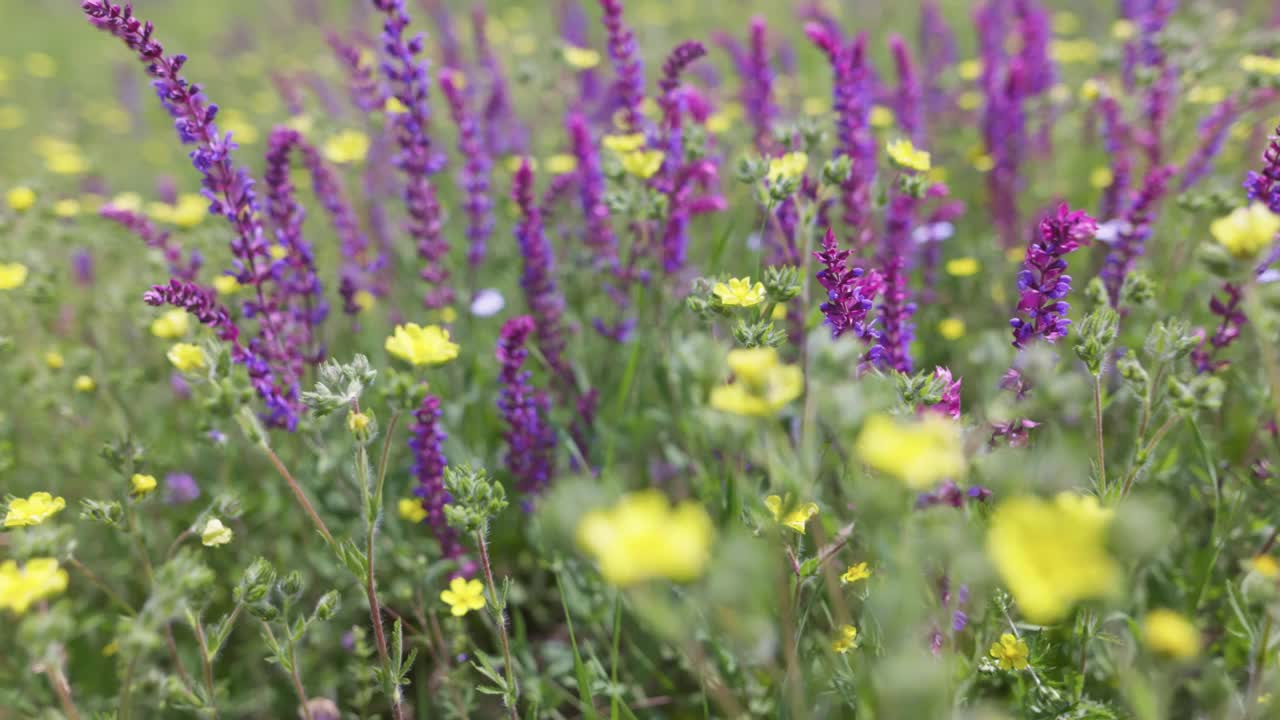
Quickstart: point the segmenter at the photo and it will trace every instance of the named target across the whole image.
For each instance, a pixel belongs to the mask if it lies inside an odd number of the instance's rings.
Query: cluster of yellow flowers
[[[187,372],[202,369],[207,366],[204,351],[197,345],[189,343],[176,343],[170,349],[166,355],[173,366],[180,371]]]
[[[147,216],[157,222],[171,224],[183,229],[190,229],[195,227],[205,220],[208,215],[209,201],[201,195],[194,193],[185,193],[178,197],[174,204],[156,202],[147,204]]]
[[[912,489],[928,489],[944,479],[956,479],[964,473],[967,465],[963,449],[960,428],[954,421],[931,413],[923,418],[899,421],[883,415],[874,416],[866,421],[855,443],[856,452],[863,462],[875,470],[894,476]]]
[[[774,185],[784,182],[797,181],[802,178],[807,168],[808,156],[803,152],[792,152],[779,157],[772,158],[769,163],[767,174],[768,181]]]
[[[0,263],[0,291],[14,290],[21,287],[26,283],[29,273],[28,267],[22,263],[14,262],[12,263]]]
[[[767,417],[774,415],[802,394],[804,383],[803,373],[799,366],[783,364],[779,361],[776,350],[772,348],[735,349],[728,354],[728,364],[735,378],[733,382],[714,388],[710,397],[710,404],[715,410],[745,416]]]
[[[331,162],[338,164],[360,164],[364,162],[370,146],[370,141],[366,133],[356,130],[343,130],[328,139],[323,146],[324,157]]]
[[[54,496],[47,492],[35,492],[27,498],[16,498],[10,502],[8,510],[4,520],[4,527],[22,527],[38,525],[64,509],[66,505],[64,498]]]
[[[54,558],[32,558],[21,567],[14,559],[0,563],[0,609],[7,609],[18,615],[25,613],[31,605],[66,591],[69,579],[67,572],[60,568],[58,561]]]
[[[787,527],[801,534],[805,534],[805,526],[810,519],[819,513],[819,506],[813,502],[793,504],[791,496],[787,495],[785,499],[777,494],[767,496],[764,500],[764,505],[770,512],[774,521],[780,525]]]
[[[752,307],[764,301],[766,293],[763,283],[757,282],[753,285],[750,278],[732,278],[726,283],[716,283],[713,287],[713,293],[721,305],[729,307]]]
[[[597,563],[604,579],[613,585],[625,587],[655,579],[667,579],[679,582],[688,582],[700,577],[709,561],[714,529],[710,518],[702,506],[692,501],[685,501],[673,507],[660,491],[650,489],[624,495],[613,507],[590,511],[583,516],[577,528],[577,542]]]
[[[661,150],[644,149],[646,140],[643,134],[637,133],[624,135],[606,135],[602,141],[603,145],[617,156],[626,172],[641,179],[649,179],[661,168],[665,155]]]
[[[392,335],[385,340],[385,348],[390,354],[414,366],[442,364],[453,360],[458,356],[459,346],[450,341],[450,335],[448,330],[435,325],[423,327],[413,323],[396,326]]]
[[[929,153],[915,148],[910,139],[900,138],[888,143],[886,150],[892,160],[900,167],[925,173],[931,169],[931,157]]]

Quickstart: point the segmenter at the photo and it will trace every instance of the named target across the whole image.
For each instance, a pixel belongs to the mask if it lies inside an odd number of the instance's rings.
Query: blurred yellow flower
[[[928,489],[944,479],[957,479],[965,473],[966,463],[959,424],[934,414],[917,419],[896,419],[883,415],[874,415],[865,422],[855,443],[855,450],[862,461],[877,471],[894,476],[912,489]]]
[[[427,513],[421,501],[415,498],[403,498],[398,501],[398,513],[401,518],[411,523],[420,523],[427,517]]]
[[[1119,19],[1114,22],[1111,28],[1111,34],[1114,39],[1122,41],[1126,41],[1135,37],[1137,33],[1137,27],[1134,22],[1126,19]]]
[[[1280,576],[1280,563],[1273,556],[1264,554],[1253,557],[1248,564],[1249,568],[1263,577],[1270,579],[1274,579]]]
[[[377,305],[377,297],[370,291],[362,289],[356,292],[352,299],[361,312],[368,311]]]
[[[648,179],[655,175],[661,167],[665,156],[664,152],[660,150],[639,150],[621,155],[621,162],[624,170],[628,173],[641,179]]]
[[[1212,236],[1236,258],[1251,259],[1271,244],[1280,228],[1280,217],[1261,203],[1253,202],[1247,207],[1237,209],[1230,214],[1214,221],[1209,228]]]
[[[750,278],[732,278],[726,283],[716,283],[712,292],[723,306],[752,307],[764,301],[766,293],[762,282],[756,282],[753,287]]]
[[[964,321],[957,317],[948,317],[938,322],[937,331],[944,339],[954,341],[964,336],[966,332],[966,325]]]
[[[59,153],[51,155],[45,158],[45,166],[51,173],[62,175],[77,175],[86,172],[90,166],[84,157],[77,152]]]
[[[6,201],[10,208],[18,212],[22,212],[31,208],[36,203],[36,195],[32,189],[24,186],[12,188],[6,195]]]
[[[735,377],[735,382],[713,388],[709,402],[712,408],[724,412],[746,416],[768,417],[774,415],[802,394],[804,385],[803,372],[799,366],[781,364],[773,348],[735,349],[728,354],[728,364]]]
[[[981,270],[981,265],[978,259],[971,257],[961,257],[952,259],[946,262],[945,269],[948,275],[955,277],[968,277],[976,274]]]
[[[385,348],[390,354],[415,366],[424,365],[437,365],[451,361],[458,356],[459,346],[450,341],[449,331],[435,325],[423,327],[413,323],[397,325],[392,336],[386,339]]]
[[[233,531],[227,527],[217,518],[210,518],[206,523],[201,533],[201,540],[203,545],[207,547],[214,547],[229,544],[233,538]]]
[[[81,205],[79,201],[74,199],[63,199],[55,202],[53,206],[53,212],[58,217],[66,219],[77,217],[81,212]]]
[[[269,255],[273,261],[281,261],[288,257],[290,249],[283,245],[278,244],[274,244],[269,247],[268,251]]]
[[[113,197],[108,204],[112,207],[119,210],[134,212],[138,212],[142,207],[142,198],[137,192],[122,192]]]
[[[845,624],[841,626],[838,632],[836,639],[831,642],[831,650],[839,654],[844,654],[857,647],[857,636],[858,632],[855,626]]]
[[[219,128],[222,132],[231,134],[234,142],[242,146],[255,144],[259,139],[260,135],[259,130],[249,122],[242,112],[235,110],[224,110],[219,116]]]
[[[369,137],[363,132],[356,130],[344,130],[329,138],[324,144],[323,151],[325,158],[331,162],[339,164],[358,164],[363,163],[367,155],[370,145]]]
[[[401,114],[407,112],[407,106],[395,96],[389,96],[384,104],[384,111],[388,114]]]
[[[818,514],[819,508],[815,502],[802,503],[792,506],[791,501],[791,495],[787,495],[785,500],[778,495],[774,494],[765,497],[763,503],[770,512],[775,522],[791,529],[801,534],[805,534],[805,527],[809,519]]]
[[[732,126],[734,121],[742,117],[743,109],[741,105],[735,102],[729,102],[724,105],[716,112],[711,115],[707,118],[706,126],[709,131],[714,134],[720,134],[729,130]]]
[[[207,366],[204,352],[198,345],[187,343],[176,343],[167,352],[166,356],[174,367],[182,372],[187,372],[202,369]]]
[[[45,353],[44,360],[47,367],[54,370],[63,369],[65,362],[63,355],[59,352],[55,350],[50,350]]]
[[[1253,54],[1248,54],[1241,58],[1238,66],[1245,72],[1271,76],[1280,76],[1280,58]]]
[[[0,130],[12,130],[22,127],[25,123],[25,114],[22,108],[16,106],[8,105],[6,106],[0,106]]]
[[[314,119],[309,114],[301,114],[290,117],[285,123],[285,126],[303,135],[310,135],[314,127]],[[389,106],[394,98],[387,101]]]
[[[995,158],[991,155],[983,152],[974,156],[972,160],[972,167],[980,173],[987,173],[994,169],[995,165]]]
[[[32,52],[25,55],[24,60],[24,66],[26,71],[30,76],[41,79],[46,79],[54,77],[57,73],[57,63],[55,59],[47,53],[39,52]]]
[[[1200,632],[1193,623],[1180,613],[1167,609],[1158,609],[1148,612],[1143,621],[1143,642],[1152,652],[1178,660],[1188,660],[1196,657],[1200,652],[1202,641]]]
[[[772,185],[790,181],[799,181],[803,176],[807,168],[808,160],[807,154],[803,152],[792,152],[779,157],[772,158],[769,162],[767,173],[767,179]]]
[[[450,582],[449,588],[440,593],[440,599],[450,607],[452,616],[461,617],[473,610],[479,610],[485,607],[484,586],[479,580],[460,577],[454,577]]]
[[[241,289],[241,285],[236,277],[224,274],[214,278],[213,283],[214,288],[219,295],[229,295],[234,294]]]
[[[607,135],[603,137],[602,143],[605,148],[613,152],[620,154],[624,154],[634,152],[643,147],[645,143],[645,136],[639,132],[634,134],[618,135]]]
[[[1086,101],[1092,101],[1098,98],[1101,94],[1105,86],[1101,80],[1091,78],[1084,81],[1080,88],[1079,94],[1081,98]]]
[[[7,609],[18,615],[25,613],[31,605],[64,592],[68,584],[69,578],[67,572],[60,568],[58,561],[54,558],[31,558],[20,568],[15,560],[8,560],[0,564],[0,609]]]
[[[1196,104],[1214,104],[1221,103],[1226,97],[1226,89],[1219,85],[1194,85],[1187,92],[1186,98],[1189,103]]]
[[[188,314],[185,310],[173,308],[165,311],[150,324],[150,331],[153,336],[164,339],[172,339],[183,337],[188,332],[190,323]]]
[[[369,426],[372,421],[369,415],[362,412],[349,412],[347,420],[348,429],[353,432],[363,431]]]
[[[578,70],[586,70],[594,68],[600,63],[601,59],[600,53],[594,49],[578,47],[569,45],[563,48],[562,53],[566,64]]]
[[[202,195],[195,193],[184,193],[178,199],[177,204],[173,206],[168,220],[182,229],[189,229],[197,226],[208,216],[209,201]]]
[[[709,516],[701,505],[692,501],[685,501],[673,507],[662,493],[654,488],[624,495],[613,507],[588,511],[578,524],[576,535],[578,545],[595,560],[604,579],[615,586],[626,587],[652,579],[667,579],[679,582],[688,582],[700,577],[709,561],[714,530]]]
[[[49,493],[41,491],[33,493],[27,498],[15,498],[10,503],[4,521],[4,527],[21,527],[38,525],[59,512],[65,508],[65,500],[61,497],[56,497]]]
[[[1108,595],[1116,589],[1121,578],[1120,568],[1107,551],[1106,540],[1112,512],[1100,507],[1096,498],[1063,491],[1052,501],[1027,496],[1010,498],[996,507],[991,518],[986,541],[987,551],[1024,616],[1033,622],[1047,624],[1063,619],[1077,601]]]
[[[143,497],[148,495],[156,489],[157,485],[157,480],[153,475],[136,473],[132,475],[130,482],[131,488],[131,494],[136,497]]]
[[[872,127],[881,129],[891,127],[895,121],[895,116],[891,110],[881,105],[874,105],[869,112],[869,123]]]
[[[958,64],[957,69],[960,78],[967,81],[971,81],[976,79],[981,75],[983,68],[981,61],[976,59],[971,59],[962,61]]]
[[[901,138],[889,142],[886,149],[891,159],[901,167],[922,172],[928,171],[931,167],[931,158],[929,153],[915,148],[909,139]]]
[[[1099,49],[1096,43],[1086,38],[1071,40],[1054,40],[1050,45],[1050,52],[1052,59],[1061,64],[1072,64],[1091,63],[1097,60],[1099,53]]]
[[[96,381],[91,376],[85,375],[78,375],[73,382],[73,387],[77,392],[84,393],[90,393],[97,389]]]
[[[1080,20],[1075,14],[1065,11],[1055,12],[1052,18],[1052,29],[1056,34],[1065,35],[1072,34],[1079,31],[1080,27]]]
[[[851,584],[860,580],[869,579],[873,573],[869,568],[867,562],[861,562],[850,566],[840,577],[842,584]]]
[[[989,650],[989,655],[998,661],[1001,668],[1007,670],[1025,670],[1029,665],[1028,659],[1029,651],[1027,644],[1021,639],[1010,633],[1003,633],[998,642],[992,644]]]
[[[1089,182],[1092,188],[1100,190],[1110,187],[1114,181],[1114,174],[1110,167],[1100,166],[1091,171]]]
[[[802,103],[802,110],[805,115],[813,117],[822,115],[830,110],[830,99],[823,97],[806,97]]]
[[[983,104],[983,96],[979,93],[975,91],[965,91],[957,96],[957,105],[960,109],[969,111],[978,109]]]
[[[548,172],[558,175],[570,173],[576,170],[578,164],[576,156],[568,154],[556,154],[546,158],[545,165]]]
[[[0,263],[0,291],[17,289],[25,284],[29,275],[29,271],[26,265],[16,262],[11,263]]]

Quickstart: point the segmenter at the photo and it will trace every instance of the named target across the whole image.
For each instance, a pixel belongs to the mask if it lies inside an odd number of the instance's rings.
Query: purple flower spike
[[[827,291],[827,301],[820,306],[832,331],[833,338],[838,338],[848,331],[865,343],[873,343],[878,339],[874,327],[874,318],[868,321],[867,317],[873,307],[873,300],[883,287],[882,279],[878,272],[849,267],[850,250],[839,250],[834,233],[828,229],[823,241],[822,251],[814,253],[814,257],[825,267],[816,274],[816,279]]]
[[[440,75],[439,84],[449,106],[451,116],[458,129],[458,151],[465,161],[461,170],[461,184],[466,195],[464,206],[467,216],[468,262],[474,268],[485,260],[487,243],[494,229],[493,203],[490,194],[490,182],[492,167],[492,159],[483,140],[479,124],[468,106],[455,70],[446,70]]]
[[[500,376],[501,388],[498,405],[507,428],[504,438],[507,446],[506,464],[517,483],[517,488],[524,494],[537,494],[543,491],[552,479],[557,434],[548,422],[549,400],[546,393],[534,389],[531,383],[531,372],[521,369],[528,354],[525,344],[537,325],[530,316],[518,316],[507,321],[501,330],[496,356],[500,364]],[[586,409],[593,411],[592,396],[588,394]]]
[[[148,246],[161,252],[168,266],[169,274],[183,280],[194,281],[201,266],[200,254],[193,252],[189,261],[184,262],[182,246],[172,238],[170,233],[157,227],[144,214],[122,209],[108,204],[103,206],[99,212],[100,216],[113,221],[128,229],[140,238]]]
[[[940,380],[946,385],[940,401],[936,404],[919,407],[918,411],[921,415],[927,412],[941,415],[958,420],[961,416],[961,398],[960,393],[963,379],[954,379],[950,370],[944,367],[935,367],[934,377]]]
[[[386,93],[379,83],[376,73],[376,68],[361,62],[361,49],[354,45],[346,42],[336,33],[330,33],[327,38],[328,43],[339,63],[347,74],[351,101],[357,108],[367,113],[382,110],[386,102]]]
[[[1144,254],[1146,241],[1151,234],[1153,222],[1168,189],[1168,183],[1175,170],[1173,166],[1152,167],[1146,176],[1143,185],[1125,214],[1118,233],[1105,259],[1101,274],[1113,307],[1118,305],[1120,292],[1125,279],[1131,271],[1138,258]]]
[[[955,63],[957,56],[957,44],[955,35],[939,8],[936,0],[926,0],[921,12],[919,42],[923,60],[926,110],[930,116],[949,110],[952,104],[950,94],[942,88],[940,81]]]
[[[596,144],[593,140],[585,117],[579,113],[572,113],[567,122],[572,149],[577,161],[579,197],[585,221],[584,242],[593,253],[597,262],[605,267],[616,268],[619,262],[616,236],[612,226],[611,213],[605,202],[606,184]]]
[[[554,260],[552,247],[546,236],[540,209],[534,200],[533,173],[526,157],[514,176],[512,196],[519,210],[521,218],[514,231],[523,261],[521,284],[529,307],[534,319],[538,348],[559,380],[572,387],[572,372],[564,355],[565,343],[562,322],[564,299],[556,285],[554,275]]]
[[[1024,267],[1018,276],[1018,285],[1021,295],[1016,311],[1023,316],[1011,319],[1014,347],[1021,349],[1034,337],[1040,337],[1051,343],[1065,336],[1071,321],[1066,317],[1069,306],[1065,299],[1071,288],[1071,277],[1065,274],[1067,267],[1066,256],[1091,240],[1097,232],[1097,223],[1083,211],[1071,211],[1066,203],[1061,203],[1056,213],[1043,219],[1039,226],[1039,236],[1030,243],[1024,262]]]
[[[1179,184],[1179,192],[1185,192],[1211,171],[1214,162],[1222,148],[1232,124],[1239,113],[1236,97],[1229,97],[1220,103],[1199,123],[1198,132],[1200,143],[1194,153],[1186,162],[1181,171],[1182,177]]]
[[[427,393],[418,409],[414,411],[414,421],[411,427],[408,443],[414,458],[411,471],[418,484],[412,493],[420,499],[427,516],[423,522],[428,525],[441,547],[443,556],[460,562],[465,553],[456,532],[448,523],[444,514],[444,507],[452,500],[444,487],[444,470],[447,464],[442,445],[447,436],[439,424],[441,413],[439,399]]]
[[[899,193],[891,199],[886,214],[886,228],[879,258],[884,279],[884,291],[879,311],[882,328],[877,345],[868,359],[880,365],[908,374],[912,372],[913,364],[910,354],[910,346],[914,336],[914,325],[912,320],[916,307],[910,298],[910,270],[908,266],[912,223],[919,200],[907,193]]]
[[[603,14],[602,19],[608,38],[608,50],[616,76],[614,90],[622,115],[622,132],[633,132],[642,128],[641,108],[645,95],[644,65],[633,32],[623,21],[623,0],[599,0]]]
[[[889,44],[898,76],[898,87],[892,96],[895,114],[904,131],[918,144],[924,141],[923,96],[919,78],[906,43],[902,37],[896,34],[889,37]]]

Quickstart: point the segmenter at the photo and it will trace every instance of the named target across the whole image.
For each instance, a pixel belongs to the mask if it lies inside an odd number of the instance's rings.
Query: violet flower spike
[[[100,208],[99,215],[115,222],[128,229],[140,238],[147,246],[160,251],[166,262],[170,274],[182,280],[194,281],[202,264],[201,256],[197,251],[193,251],[189,261],[184,262],[182,246],[173,239],[170,232],[160,229],[143,214],[115,207],[109,203]]]
[[[828,228],[822,244],[822,250],[814,253],[814,257],[824,266],[815,277],[827,292],[827,301],[820,306],[835,339],[848,332],[865,343],[875,343],[878,338],[874,328],[874,318],[867,319],[873,307],[873,300],[883,287],[881,276],[875,270],[867,271],[849,266],[851,251],[839,249],[834,233]]]
[[[535,324],[535,336],[539,350],[559,380],[571,387],[573,380],[572,371],[564,355],[565,344],[562,318],[565,302],[555,283],[553,249],[545,233],[541,210],[534,201],[533,172],[526,157],[522,162],[514,177],[512,195],[520,214],[514,233],[522,257],[523,267],[521,285]]]
[[[643,118],[641,111],[646,89],[643,60],[638,48],[633,31],[623,22],[623,0],[598,0],[602,11],[602,21],[608,37],[608,51],[615,73],[614,91],[622,114],[620,132],[634,132],[643,129]]]
[[[1178,188],[1179,192],[1185,192],[1213,169],[1213,163],[1221,151],[1232,125],[1238,114],[1238,105],[1236,97],[1228,97],[1216,106],[1199,124],[1197,130],[1200,142],[1192,156],[1184,163]]]
[[[898,87],[893,95],[893,105],[896,116],[902,128],[916,144],[924,143],[925,131],[923,109],[923,93],[915,66],[905,41],[901,36],[894,34],[889,39],[890,49],[898,76]]]
[[[919,41],[923,67],[925,107],[928,116],[933,117],[950,109],[953,101],[949,93],[941,87],[940,81],[955,63],[957,56],[957,44],[954,32],[947,23],[938,6],[937,0],[926,0],[921,11]]]
[[[456,561],[461,565],[465,552],[457,533],[447,522],[443,508],[452,500],[444,485],[444,472],[447,462],[443,452],[443,443],[447,436],[440,426],[440,399],[428,393],[414,412],[414,421],[410,428],[408,444],[413,454],[412,474],[416,481],[416,486],[412,492],[420,501],[426,516],[423,521],[429,528],[441,547],[443,556]]]
[[[448,104],[451,116],[458,130],[458,152],[465,159],[459,176],[466,198],[463,204],[467,217],[466,237],[469,243],[467,255],[468,262],[473,269],[483,263],[486,255],[487,243],[493,232],[495,224],[490,188],[492,165],[492,159],[483,141],[481,128],[475,116],[467,105],[467,99],[459,85],[457,71],[446,69],[440,75],[439,84]]]
[[[1123,217],[1118,236],[1113,243],[1105,259],[1101,274],[1112,305],[1118,306],[1122,286],[1137,260],[1145,251],[1145,244],[1152,231],[1152,225],[1161,203],[1167,193],[1168,183],[1175,171],[1173,166],[1153,167],[1145,177],[1143,185]]]
[[[376,66],[364,62],[360,48],[345,41],[335,33],[330,33],[327,37],[327,41],[336,58],[348,77],[350,98],[354,106],[367,113],[382,110],[386,104],[387,96],[378,79]]]
[[[502,327],[496,353],[500,365],[499,378],[501,388],[497,404],[506,426],[504,438],[507,449],[505,460],[520,492],[530,495],[540,494],[550,484],[554,470],[556,433],[549,423],[549,400],[545,392],[534,389],[531,382],[531,373],[522,367],[528,355],[525,345],[536,326],[535,320],[527,315],[510,318]]]
[[[1023,317],[1012,318],[1013,347],[1023,349],[1035,336],[1052,343],[1066,336],[1070,322],[1067,317],[1068,305],[1066,298],[1071,289],[1071,277],[1065,273],[1067,267],[1066,256],[1092,240],[1097,231],[1097,222],[1083,211],[1071,211],[1066,203],[1061,203],[1055,213],[1044,218],[1039,225],[1039,234],[1029,245],[1018,280],[1018,285],[1021,295],[1016,312]]]
[[[912,225],[919,200],[906,193],[898,193],[890,201],[886,213],[886,227],[878,260],[884,279],[884,289],[879,310],[879,317],[882,327],[876,348],[868,355],[868,361],[907,374],[912,373],[913,363],[910,354],[910,345],[914,338],[914,326],[912,319],[917,306],[910,299],[910,270],[908,266]]]
[[[616,268],[619,262],[616,236],[612,224],[611,212],[605,202],[606,192],[606,181],[601,165],[598,148],[592,138],[586,118],[581,114],[576,112],[569,115],[567,123],[572,150],[577,160],[579,198],[585,221],[584,241],[594,256],[596,262],[606,267]]]

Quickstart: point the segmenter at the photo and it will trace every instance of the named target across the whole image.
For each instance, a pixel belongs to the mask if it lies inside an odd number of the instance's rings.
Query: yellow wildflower
[[[861,562],[850,566],[840,577],[842,584],[851,584],[860,580],[869,579],[873,574],[866,562]]]
[[[78,151],[56,153],[45,158],[45,167],[51,172],[62,175],[77,175],[86,172],[89,166],[87,161]]]
[[[188,331],[190,322],[187,312],[181,309],[173,308],[165,311],[150,324],[150,331],[153,336],[164,339],[174,339],[184,336]]]
[[[61,497],[56,497],[47,492],[34,492],[27,498],[15,498],[10,504],[4,520],[4,527],[21,527],[38,525],[59,512],[65,508],[65,500]]]
[[[660,150],[639,150],[621,155],[621,162],[624,170],[628,173],[641,179],[648,179],[655,175],[661,167],[665,156],[664,152]]]
[[[841,627],[835,640],[832,641],[831,646],[832,651],[841,654],[846,654],[849,650],[857,647],[857,636],[858,632],[855,626],[845,624]]]
[[[1099,52],[1097,44],[1091,40],[1084,38],[1073,40],[1055,40],[1050,45],[1050,54],[1055,61],[1062,64],[1089,63],[1097,59]]]
[[[795,365],[785,365],[778,362],[777,353],[773,348],[755,348],[731,351],[728,356],[728,364],[735,376],[735,382],[714,388],[710,397],[710,404],[714,409],[738,415],[766,417],[774,415],[803,393],[804,380],[801,368]]]
[[[802,503],[794,506],[790,506],[790,495],[788,495],[784,507],[784,499],[775,494],[766,497],[763,502],[772,515],[774,521],[801,534],[805,534],[805,527],[808,521],[819,512],[819,508],[815,502]]]
[[[970,257],[961,257],[947,261],[945,268],[948,275],[955,277],[968,277],[977,274],[981,268],[981,264],[976,258]]]
[[[807,154],[803,152],[791,152],[780,157],[772,158],[769,163],[767,178],[770,183],[775,185],[784,182],[801,180],[807,168],[808,158]]]
[[[709,561],[713,532],[711,520],[702,505],[692,501],[685,501],[673,507],[660,491],[649,489],[624,495],[613,507],[589,511],[579,522],[576,535],[578,545],[595,560],[604,579],[613,585],[624,587],[654,579],[667,579],[679,582],[688,582],[700,577]]]
[[[353,432],[363,431],[369,426],[372,421],[370,417],[366,414],[361,412],[349,412],[347,420],[348,429]]]
[[[91,376],[85,375],[78,375],[73,382],[73,387],[77,392],[86,393],[93,392],[96,388],[96,382]]]
[[[438,365],[451,361],[458,356],[459,346],[450,341],[449,331],[435,325],[423,327],[413,323],[397,325],[392,336],[386,339],[385,348],[390,354],[415,366],[424,365]]]
[[[142,198],[137,192],[122,192],[113,197],[109,203],[114,209],[136,212],[140,210],[142,206]]]
[[[922,172],[928,171],[931,167],[931,157],[929,153],[915,148],[909,139],[901,138],[890,142],[886,147],[887,152],[892,160],[901,167]]]
[[[10,208],[18,212],[22,212],[31,208],[36,203],[36,194],[31,188],[22,186],[11,189],[6,196],[6,200]]]
[[[993,156],[984,152],[980,153],[973,157],[972,162],[972,167],[980,173],[987,173],[994,169],[995,165],[995,161]]]
[[[214,288],[219,295],[229,295],[234,294],[241,289],[241,285],[235,276],[228,275],[219,275],[213,281]]]
[[[32,52],[25,55],[24,60],[24,66],[27,73],[33,77],[41,79],[46,79],[54,77],[57,72],[57,64],[54,58],[48,54],[43,52]]]
[[[201,533],[201,540],[203,545],[207,547],[214,547],[224,545],[230,543],[233,537],[233,531],[227,527],[217,518],[210,518],[207,522]]]
[[[963,61],[958,64],[958,73],[961,79],[969,81],[975,80],[981,75],[983,67],[980,60],[971,59]]]
[[[197,193],[184,193],[179,197],[176,205],[172,207],[170,218],[171,222],[181,228],[188,229],[196,227],[207,217],[209,204],[207,199]]]
[[[969,111],[974,110],[982,106],[983,100],[983,96],[979,93],[971,90],[962,92],[957,98],[957,105],[960,109]]]
[[[565,63],[577,70],[586,70],[594,68],[600,63],[601,57],[599,52],[593,49],[574,46],[570,45],[563,48],[562,53]]]
[[[944,339],[954,341],[964,336],[966,332],[966,325],[964,321],[957,317],[948,317],[938,322],[937,331]]]
[[[760,282],[756,282],[753,287],[750,278],[731,278],[728,283],[717,283],[713,288],[713,293],[723,306],[752,307],[764,301],[766,295],[764,285]]]
[[[998,661],[1001,668],[1007,670],[1025,670],[1029,665],[1028,659],[1029,651],[1027,644],[1021,639],[1010,633],[1003,633],[1000,638],[999,642],[992,644],[989,650],[989,655]]]
[[[387,99],[384,105],[384,112],[388,114],[402,114],[407,112],[407,107],[398,97],[390,96]]]
[[[197,345],[189,343],[176,343],[167,352],[166,356],[174,367],[182,372],[187,372],[202,369],[207,366],[203,350]]]
[[[25,114],[22,108],[10,105],[0,106],[0,130],[12,130],[21,127],[25,122]]]
[[[313,129],[314,124],[314,120],[310,115],[304,114],[300,114],[289,118],[284,124],[287,127],[303,135],[310,135]],[[387,101],[388,107],[394,99],[393,97]]]
[[[874,105],[871,109],[868,117],[869,123],[872,127],[881,129],[891,127],[895,121],[895,117],[892,111],[885,107],[880,105]]]
[[[157,480],[153,475],[136,473],[132,475],[130,482],[131,488],[131,494],[136,497],[143,497],[149,494],[155,490],[157,486]]]
[[[1114,182],[1114,173],[1109,167],[1101,166],[1094,169],[1090,175],[1090,186],[1096,189],[1101,190],[1110,187]]]
[[[618,154],[624,154],[634,152],[642,148],[645,143],[645,136],[639,132],[634,134],[618,135],[607,135],[601,140],[604,147]]]
[[[1280,58],[1252,54],[1243,56],[1239,63],[1239,67],[1246,72],[1271,76],[1280,76]]]
[[[260,139],[260,131],[249,122],[242,112],[234,110],[224,110],[219,116],[219,129],[232,135],[234,141],[241,145],[253,145]]]
[[[919,419],[896,420],[884,415],[876,415],[866,421],[855,443],[855,450],[862,461],[876,470],[896,477],[912,489],[927,489],[944,479],[956,479],[965,472],[966,464],[959,425],[948,419],[932,414]]]
[[[1196,104],[1216,104],[1222,102],[1226,96],[1226,89],[1219,85],[1194,85],[1188,90],[1186,98],[1189,103]]]
[[[1052,18],[1052,28],[1055,33],[1062,35],[1068,35],[1079,31],[1080,25],[1080,20],[1075,14],[1065,11],[1061,11],[1054,14]]]
[[[50,350],[45,353],[44,360],[47,367],[54,370],[62,369],[65,364],[65,360],[62,354],[55,350]]]
[[[785,304],[779,303],[774,308],[771,314],[771,320],[777,321],[781,321],[786,319],[788,315],[787,307]]]
[[[1137,31],[1137,27],[1134,22],[1126,19],[1119,19],[1114,22],[1111,28],[1111,34],[1114,39],[1122,41],[1126,41],[1131,39],[1136,36]]]
[[[353,297],[353,301],[360,311],[368,311],[377,305],[377,297],[370,291],[362,289],[356,292]]]
[[[413,498],[401,498],[398,503],[398,512],[401,518],[411,523],[420,523],[427,517],[427,513],[420,500]]]
[[[101,652],[104,657],[110,657],[116,655],[119,651],[119,644],[115,640],[102,647]]]
[[[339,164],[359,164],[365,160],[370,144],[370,140],[366,134],[357,130],[343,130],[327,140],[324,145],[323,152],[328,161]]]
[[[1092,101],[1098,98],[1101,94],[1104,88],[1104,84],[1100,81],[1094,78],[1090,78],[1083,82],[1080,88],[1079,94],[1081,98],[1086,101]]]
[[[1248,564],[1250,569],[1263,577],[1270,579],[1274,579],[1280,576],[1280,563],[1273,556],[1264,554],[1253,557]]]
[[[53,206],[53,212],[58,217],[66,219],[77,217],[81,212],[81,205],[79,201],[74,199],[63,199],[55,202]]]
[[[29,560],[20,568],[15,560],[8,560],[0,564],[0,609],[7,609],[18,615],[25,613],[31,605],[65,591],[69,580],[67,572],[59,567],[58,561],[54,558],[34,558]]]
[[[16,289],[24,285],[28,277],[29,273],[27,266],[21,263],[13,262],[15,263],[0,263],[0,291]]]
[[[1242,259],[1251,259],[1271,244],[1280,228],[1280,217],[1261,203],[1255,202],[1244,208],[1238,208],[1230,214],[1214,221],[1209,228],[1214,238],[1235,257]]]
[[[742,115],[743,109],[741,105],[735,102],[729,102],[707,118],[706,126],[709,131],[714,134],[721,134],[731,129],[735,120],[739,119]]]
[[[1143,621],[1143,640],[1148,649],[1155,653],[1179,660],[1188,660],[1197,656],[1200,652],[1202,640],[1200,632],[1191,621],[1179,613],[1168,609],[1158,609],[1148,612]]]
[[[578,164],[576,156],[568,154],[556,154],[546,158],[546,167],[549,172],[557,175],[570,173],[576,170]]]
[[[1077,601],[1107,595],[1116,588],[1121,576],[1119,567],[1106,550],[1106,537],[1112,512],[1099,506],[1095,497],[1063,492],[1052,501],[1031,497],[1015,497],[1002,502],[993,513],[987,535],[987,549],[998,571],[1025,616],[1033,622],[1050,623],[1064,618]]]
[[[449,588],[440,593],[440,599],[450,607],[452,616],[461,617],[473,610],[479,610],[485,607],[484,586],[479,580],[454,577],[450,582]]]
[[[802,103],[802,110],[805,115],[813,117],[822,115],[830,110],[830,102],[828,98],[822,97],[806,97]]]

